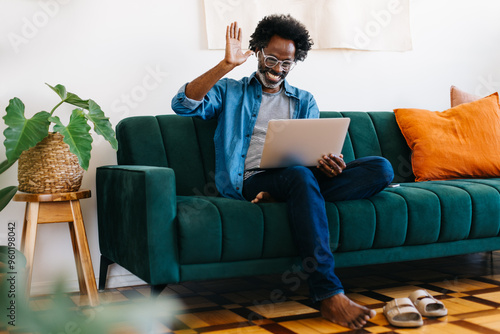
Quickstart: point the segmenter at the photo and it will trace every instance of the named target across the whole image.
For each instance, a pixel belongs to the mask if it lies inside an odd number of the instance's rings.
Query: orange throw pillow
[[[412,167],[417,181],[438,180],[465,178],[500,177],[500,109],[498,92],[473,102],[462,104],[442,112],[437,112],[419,109],[394,109],[397,122],[412,152]]]

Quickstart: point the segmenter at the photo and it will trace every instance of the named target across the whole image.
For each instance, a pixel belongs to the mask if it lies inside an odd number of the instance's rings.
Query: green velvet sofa
[[[98,167],[96,176],[97,192],[99,243],[102,256],[99,287],[104,288],[109,263],[117,263],[150,284],[155,292],[161,291],[166,284],[178,282],[286,272],[300,264],[289,227],[284,203],[254,204],[218,196],[214,181],[215,160],[213,138],[216,122],[174,115],[132,117],[123,120],[117,125],[118,151],[118,165]],[[415,182],[410,163],[411,153],[397,125],[393,112],[322,112],[320,117],[350,117],[351,122],[343,153],[347,162],[360,157],[372,155],[385,156],[391,163],[395,172],[394,182],[401,186],[386,189],[370,199],[327,203],[331,245],[338,267],[356,266],[439,257],[500,249],[500,178]]]

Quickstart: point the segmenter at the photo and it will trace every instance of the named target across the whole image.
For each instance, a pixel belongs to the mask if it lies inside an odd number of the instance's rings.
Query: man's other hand
[[[324,155],[319,161],[318,168],[328,177],[334,177],[340,174],[347,167],[343,159],[343,155],[341,154],[338,156],[331,154],[329,155]]]

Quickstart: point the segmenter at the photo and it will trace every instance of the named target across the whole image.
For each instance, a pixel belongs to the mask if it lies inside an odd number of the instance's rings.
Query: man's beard
[[[260,80],[261,84],[265,87],[271,89],[275,89],[279,87],[283,82],[286,76],[286,73],[283,73],[279,74],[275,72],[271,69],[266,67],[263,70],[262,65],[258,67],[257,75]],[[274,81],[267,76],[268,73],[273,76],[275,76],[280,77],[278,81]]]

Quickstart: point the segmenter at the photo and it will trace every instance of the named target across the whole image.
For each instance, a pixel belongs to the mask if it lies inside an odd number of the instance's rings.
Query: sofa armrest
[[[174,171],[170,168],[162,167],[118,165],[120,166],[105,166],[97,168],[96,179],[99,243],[101,254],[120,265],[142,279],[151,284],[162,284],[178,282],[179,274],[177,243],[177,230],[175,222],[177,211],[175,176]]]

